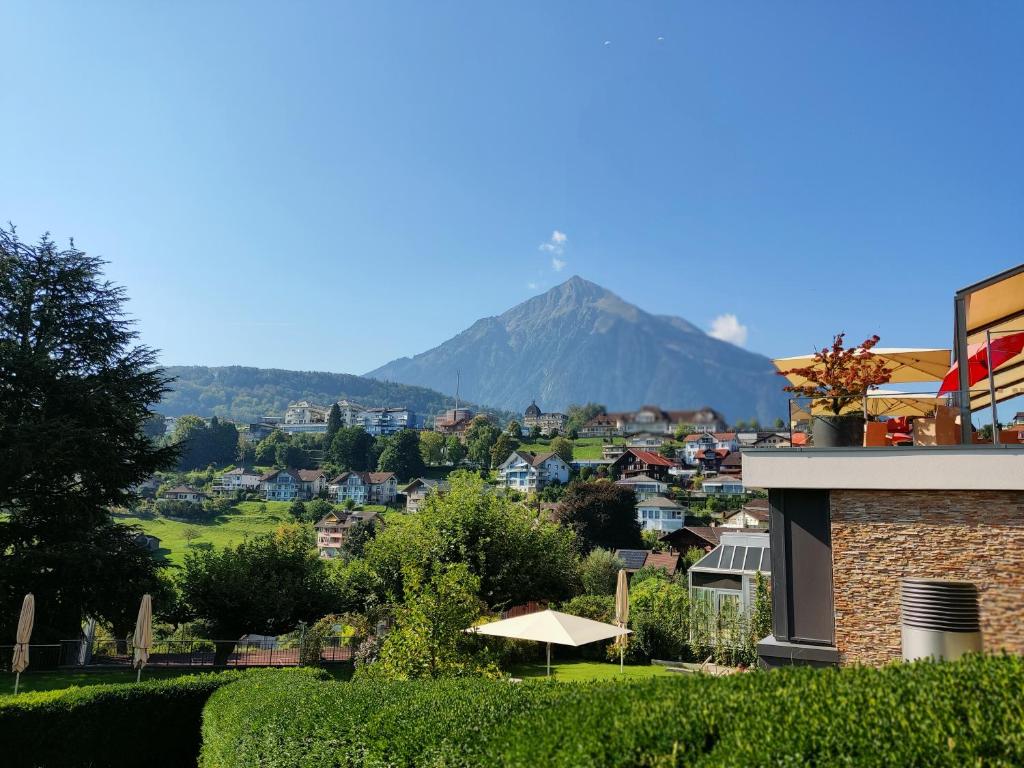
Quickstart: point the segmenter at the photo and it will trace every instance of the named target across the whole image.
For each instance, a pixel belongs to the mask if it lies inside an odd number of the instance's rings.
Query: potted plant
[[[864,416],[860,410],[851,412],[851,405],[862,403],[868,391],[889,381],[892,372],[886,367],[886,361],[871,352],[880,339],[876,334],[855,347],[844,348],[844,333],[839,333],[834,338],[832,345],[816,351],[810,365],[779,372],[784,376],[797,375],[803,382],[784,387],[784,391],[811,399],[813,446],[818,447],[846,447],[862,444]]]

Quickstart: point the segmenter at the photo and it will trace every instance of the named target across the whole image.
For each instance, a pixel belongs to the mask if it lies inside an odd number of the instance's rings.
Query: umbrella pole
[[[624,644],[620,644],[620,673],[624,673]]]
[[[140,682],[141,678],[141,671],[142,667],[140,665],[137,670],[137,683]]]
[[[994,445],[1000,445],[999,432],[999,426],[997,418],[996,393],[994,382],[994,377],[992,361],[991,344],[992,340],[991,335],[991,330],[986,330],[986,356],[988,372],[990,401],[992,421],[992,441]]]
[[[17,694],[18,692],[20,680],[20,672],[16,672],[16,680],[14,690],[14,694]]]
[[[551,677],[551,644],[549,641],[546,645],[547,653],[546,651],[547,659],[547,677]]]

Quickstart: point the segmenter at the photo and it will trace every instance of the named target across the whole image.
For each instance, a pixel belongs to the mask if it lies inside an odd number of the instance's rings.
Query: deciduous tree
[[[415,430],[403,429],[391,436],[378,460],[378,471],[394,472],[400,481],[406,481],[422,475],[425,468],[420,449],[419,435]]]
[[[641,527],[636,517],[636,497],[632,490],[607,481],[589,482],[576,482],[570,484],[562,498],[557,513],[559,520],[574,530],[580,538],[581,545],[588,549],[602,547],[607,549],[638,548],[642,546]]]

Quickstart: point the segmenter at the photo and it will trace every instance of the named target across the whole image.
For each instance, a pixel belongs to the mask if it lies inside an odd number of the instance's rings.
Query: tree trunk
[[[234,651],[236,645],[236,641],[216,641],[215,646],[214,667],[223,667],[227,665],[229,658]]]

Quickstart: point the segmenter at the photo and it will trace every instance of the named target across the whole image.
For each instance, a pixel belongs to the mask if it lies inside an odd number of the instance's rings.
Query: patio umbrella
[[[923,393],[916,393],[879,389],[868,393],[862,403],[851,403],[843,411],[851,413],[864,411],[867,415],[876,417],[883,416],[891,417],[898,416],[930,416],[937,406],[946,404],[946,397]],[[809,408],[804,405],[794,404],[791,416],[792,420],[810,419],[812,414],[831,413],[825,406],[813,405]]]
[[[949,349],[881,348],[875,348],[871,350],[874,359],[883,359],[890,374],[890,382],[897,383],[939,381],[945,375],[950,363],[951,353]],[[814,355],[804,355],[777,359],[771,361],[780,372],[798,368],[805,368],[815,364]],[[806,379],[796,374],[786,374],[787,381],[796,386],[807,383]]]
[[[623,629],[627,627],[629,616],[629,604],[628,583],[627,574],[625,569],[620,569],[618,573],[615,600],[616,624]],[[624,671],[624,651],[626,644],[626,635],[622,635],[617,638],[616,642],[619,646],[620,650],[620,671]]]
[[[990,343],[984,342],[968,345],[968,387],[988,377],[990,373],[1021,353],[1024,348],[1024,331],[991,339]],[[939,394],[958,391],[960,386],[959,381],[959,362],[955,362],[949,369],[943,380]]]
[[[34,597],[32,593],[27,593],[24,598],[17,629],[16,642],[14,649],[12,663],[12,669],[16,674],[16,679],[14,692],[17,694],[20,681],[20,674],[29,666],[29,643],[34,622]]]
[[[582,645],[630,634],[630,630],[604,623],[551,610],[537,612],[468,628],[463,632],[544,642],[547,646],[547,675],[550,676],[551,643],[576,647]]]
[[[134,650],[133,657],[133,665],[137,670],[137,683],[141,678],[141,672],[148,660],[152,641],[152,600],[151,595],[145,594],[141,601],[133,641]]]

